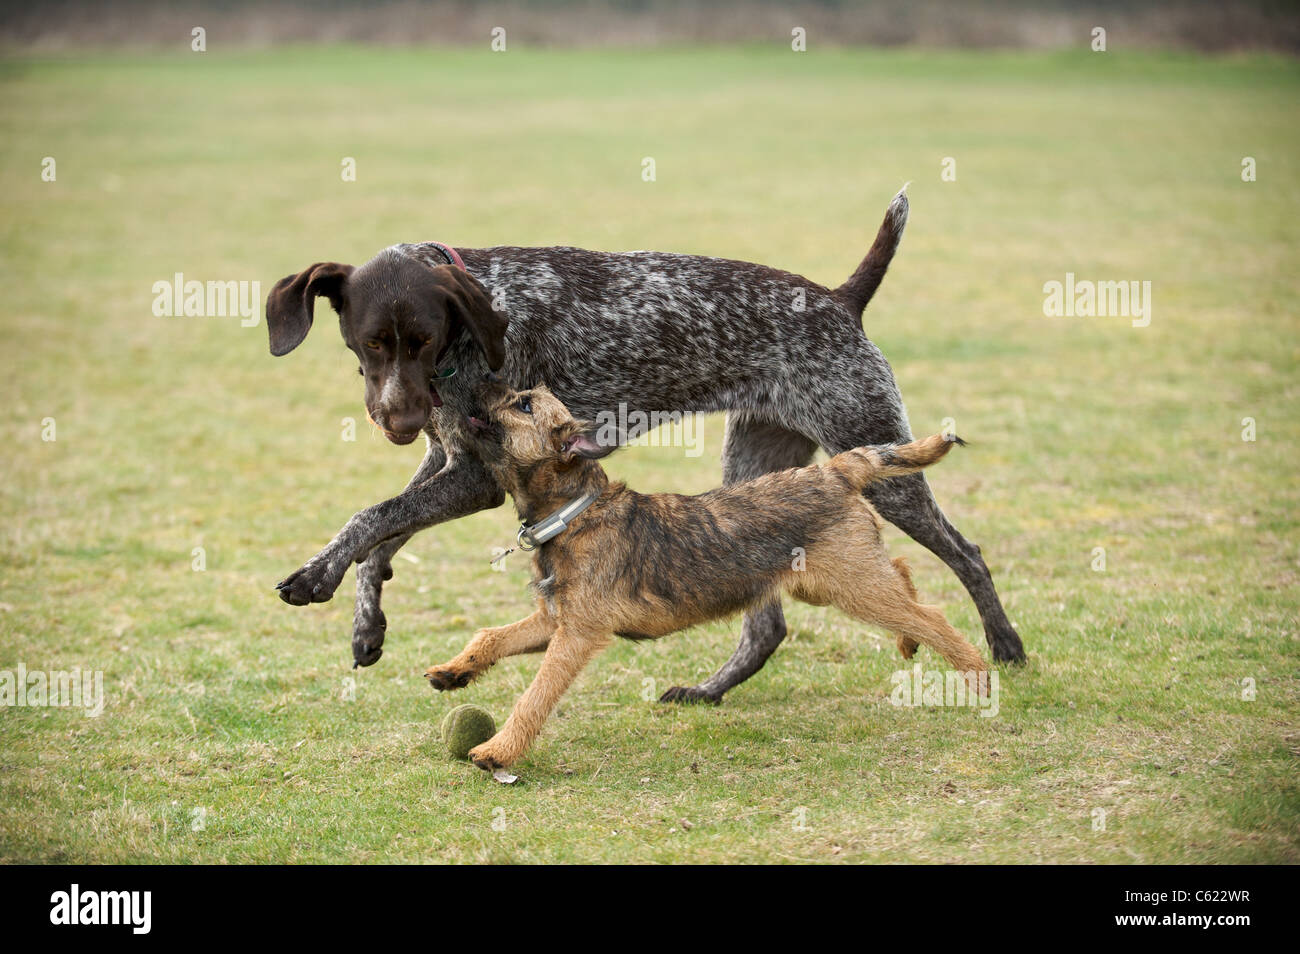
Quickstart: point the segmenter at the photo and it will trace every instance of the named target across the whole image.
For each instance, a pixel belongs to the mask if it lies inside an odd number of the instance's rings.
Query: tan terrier
[[[950,625],[938,609],[918,603],[905,563],[889,558],[881,538],[879,518],[861,493],[870,482],[916,471],[940,459],[959,438],[936,435],[904,445],[877,445],[846,451],[823,464],[776,472],[694,496],[636,493],[621,483],[611,484],[597,460],[616,448],[599,444],[594,424],[577,421],[544,386],[518,393],[492,381],[480,393],[485,417],[469,417],[467,431],[478,453],[515,502],[521,521],[519,546],[533,552],[537,611],[517,623],[480,630],[455,659],[425,671],[432,686],[442,691],[463,687],[505,656],[546,651],[539,672],[496,735],[468,753],[474,764],[489,771],[510,766],[527,750],[556,703],[585,665],[616,636],[635,639],[655,638],[767,602],[783,591],[812,605],[834,605],[855,618],[893,631],[902,655],[910,659],[919,642],[936,650],[979,691],[986,691],[985,664],[976,648]]]

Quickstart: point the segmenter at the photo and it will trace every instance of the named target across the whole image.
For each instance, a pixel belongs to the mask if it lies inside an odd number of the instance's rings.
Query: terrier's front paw
[[[515,760],[498,741],[499,735],[470,750],[467,757],[478,767],[489,772],[506,768]]]
[[[477,675],[473,671],[461,669],[449,663],[426,669],[425,676],[429,681],[431,687],[439,691],[447,691],[465,687]]]

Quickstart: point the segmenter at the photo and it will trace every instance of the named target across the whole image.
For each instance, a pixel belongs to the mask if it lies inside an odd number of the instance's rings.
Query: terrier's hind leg
[[[994,661],[1024,662],[1025,652],[1021,639],[1008,618],[979,547],[962,536],[948,520],[935,499],[925,476],[918,473],[874,482],[863,491],[880,515],[937,556],[953,571],[977,606]],[[908,442],[911,438],[896,390],[885,389],[863,396],[847,406],[837,407],[833,398],[822,405],[829,410],[820,429],[810,430],[831,456],[865,445],[889,442]],[[879,410],[890,411],[882,416]]]
[[[1021,640],[1008,618],[994,587],[992,578],[978,546],[965,539],[951,524],[938,506],[923,475],[915,474],[876,483],[867,488],[866,494],[882,516],[939,557],[952,569],[971,595],[980,614],[993,658],[998,661],[1024,662],[1025,654]]]
[[[893,566],[903,580],[911,597],[915,602],[919,599],[911,577],[910,568],[903,557],[897,557],[892,560]],[[919,644],[915,639],[901,635],[897,635],[897,648],[904,659],[911,660]]]
[[[907,659],[919,643],[936,650],[955,670],[966,674],[972,688],[977,688],[975,674],[986,670],[986,664],[975,647],[960,633],[953,628],[938,609],[919,603],[905,565],[901,569],[898,561],[890,561],[878,541],[878,531],[864,517],[859,525],[847,520],[839,536],[855,542],[824,554],[810,552],[808,558],[808,577],[793,583],[796,592],[819,601],[828,602],[857,619],[884,627],[896,636],[900,650]]]
[[[912,646],[919,642],[937,651],[956,671],[966,674],[973,688],[977,688],[975,674],[986,671],[986,664],[973,644],[953,628],[938,609],[913,602],[908,606],[898,606],[875,612],[869,621],[884,626],[897,635],[901,645],[906,639]]]

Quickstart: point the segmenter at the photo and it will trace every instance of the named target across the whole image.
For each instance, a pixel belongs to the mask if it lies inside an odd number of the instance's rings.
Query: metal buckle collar
[[[546,518],[531,525],[522,524],[516,538],[520,550],[531,551],[562,533],[571,521],[584,511],[599,497],[599,493],[590,493],[574,500]]]

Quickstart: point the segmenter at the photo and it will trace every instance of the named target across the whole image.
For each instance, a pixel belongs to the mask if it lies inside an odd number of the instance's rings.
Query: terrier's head
[[[467,430],[478,454],[505,488],[514,495],[521,490],[533,496],[570,492],[582,474],[599,468],[582,466],[589,462],[606,456],[618,447],[616,435],[609,435],[609,443],[602,443],[600,428],[591,422],[575,419],[565,406],[544,385],[523,391],[512,390],[499,382],[487,379],[478,392],[483,416],[469,416]]]

